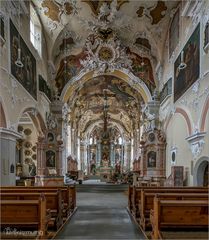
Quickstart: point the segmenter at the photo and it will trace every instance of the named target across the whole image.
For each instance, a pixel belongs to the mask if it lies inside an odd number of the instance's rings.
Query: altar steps
[[[99,193],[106,192],[104,193],[111,192],[109,193],[118,192],[123,192],[128,191],[128,184],[109,184],[105,183],[107,184],[81,184],[76,186],[77,192],[84,192],[95,193]]]

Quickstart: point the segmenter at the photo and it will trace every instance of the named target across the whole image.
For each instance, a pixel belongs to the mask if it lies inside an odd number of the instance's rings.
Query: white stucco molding
[[[23,137],[22,134],[21,134],[17,132],[12,129],[4,128],[0,127],[0,139],[9,139],[14,140],[19,139]]]
[[[141,89],[141,93],[143,90],[144,96],[141,94],[145,102],[147,102],[152,101],[152,97],[150,92],[148,88],[144,82],[140,78],[136,77],[133,73],[126,69],[115,69],[115,71],[107,74],[102,73],[102,74],[97,75],[98,78],[98,76],[107,75],[111,75],[116,76],[123,80],[129,84],[136,90],[137,90],[139,93]],[[75,83],[81,81],[79,80],[84,80],[84,82],[94,77],[93,76],[94,71],[86,71],[82,70],[80,73],[67,82],[67,83],[63,89],[60,98],[63,102],[69,88],[73,86]],[[122,73],[121,77],[120,75],[119,77],[117,73]]]
[[[190,148],[191,151],[193,156],[193,159],[196,160],[201,153],[204,147],[205,142],[204,138],[206,134],[206,132],[197,132],[186,138],[187,142],[188,141]]]

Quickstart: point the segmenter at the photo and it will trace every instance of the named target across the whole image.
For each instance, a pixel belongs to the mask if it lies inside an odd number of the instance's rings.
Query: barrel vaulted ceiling
[[[107,1],[101,0],[99,1],[91,0],[32,0],[39,14],[45,30],[47,39],[47,44],[51,59],[58,65],[64,54],[63,51],[66,43],[71,55],[76,55],[82,52],[87,38],[90,34],[94,34],[95,29],[112,29],[125,46],[129,46],[132,51],[140,53],[140,50],[146,50],[145,52],[152,57],[155,64],[162,60],[162,53],[170,21],[176,8],[180,1],[170,1],[136,0],[138,1],[118,0]]]
[[[120,129],[125,133],[133,133],[134,129],[139,128],[141,107],[144,101],[140,94],[126,82],[116,76],[111,74],[115,69],[127,69],[127,72],[132,74],[145,83],[151,94],[159,83],[156,74],[157,68],[162,62],[162,56],[166,41],[169,26],[174,13],[180,1],[176,1],[118,0],[107,1],[83,0],[33,0],[34,5],[40,17],[44,30],[49,56],[49,61],[53,63],[55,71],[54,86],[57,90],[60,96],[67,83],[76,77],[85,69],[86,72],[94,72],[92,79],[74,87],[71,95],[67,100],[71,110],[71,117],[72,127],[79,130],[81,135],[89,129],[102,128],[103,121],[104,89],[107,91],[108,103],[109,124],[113,127]]]

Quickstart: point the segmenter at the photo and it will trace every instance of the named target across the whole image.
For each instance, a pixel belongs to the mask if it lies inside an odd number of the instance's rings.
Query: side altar
[[[43,136],[39,136],[38,138],[37,147],[37,174],[35,177],[35,185],[38,186],[63,186],[64,184],[64,180],[62,164],[62,158],[63,142],[61,137],[59,134],[59,130],[57,127],[57,122],[55,117],[51,114],[50,114],[47,119],[47,127],[48,127],[45,131]]]

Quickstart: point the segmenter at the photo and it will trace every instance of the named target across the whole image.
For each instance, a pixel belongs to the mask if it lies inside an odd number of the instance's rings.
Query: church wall
[[[175,145],[177,150],[176,159],[176,165],[187,167],[189,178],[188,185],[193,185],[194,180],[193,177],[193,172],[196,161],[204,156],[209,156],[209,119],[207,114],[205,121],[205,129],[202,129],[201,124],[204,113],[204,106],[206,105],[206,101],[209,95],[209,51],[203,51],[204,36],[204,32],[206,20],[209,21],[208,11],[209,13],[209,2],[207,1],[202,6],[201,10],[195,14],[193,14],[193,18],[185,16],[184,18],[182,36],[179,43],[176,48],[171,58],[168,57],[168,43],[167,43],[164,54],[164,59],[162,83],[160,85],[160,91],[162,88],[164,83],[171,77],[173,82],[171,96],[166,98],[161,104],[160,111],[160,119],[162,120],[167,139],[166,175],[169,176],[171,171],[171,155],[170,151],[172,146]],[[174,102],[174,63],[199,22],[200,22],[200,75],[198,80],[182,95],[181,95],[179,99]],[[203,138],[204,144],[200,147],[192,152],[191,146],[186,138],[195,135],[195,134],[204,132],[205,130],[206,134]],[[199,152],[194,153],[197,149]],[[181,29],[180,34],[181,36]]]
[[[39,73],[47,82],[48,77],[47,72],[47,55],[48,57],[47,49],[43,35],[42,37],[42,59],[40,57],[30,41],[30,32],[29,25],[30,27],[29,8],[29,1],[25,1],[28,12],[22,14],[20,20],[21,24],[20,29],[20,34],[29,49],[36,60],[36,73],[37,95],[37,100],[32,97],[29,93],[15,78],[11,73],[10,58],[10,26],[9,28],[10,18],[18,30],[19,18],[17,12],[14,16],[12,12],[18,9],[11,9],[8,5],[11,1],[0,1],[0,10],[4,17],[5,42],[0,47],[0,99],[4,109],[7,128],[5,135],[1,134],[2,129],[0,129],[1,161],[1,185],[15,185],[16,169],[16,161],[15,157],[16,149],[16,139],[21,137],[21,135],[17,133],[17,127],[22,113],[28,108],[33,108],[37,110],[45,121],[46,112],[49,112],[49,105],[50,101],[46,98],[44,94],[38,91],[38,77]],[[14,173],[10,173],[10,167],[12,163],[14,166]],[[41,33],[43,34],[43,28]]]
[[[28,14],[21,15],[20,20],[21,25],[20,30],[20,35],[24,40],[27,46],[36,60],[36,70],[37,92],[37,101],[33,98],[21,84],[17,81],[15,79],[11,73],[10,64],[10,32],[9,25],[10,17],[17,29],[19,29],[19,20],[18,15],[11,15],[11,9],[5,9],[7,1],[1,1],[1,12],[3,12],[5,23],[5,42],[3,46],[0,50],[0,95],[3,102],[6,107],[6,111],[8,122],[8,128],[13,127],[11,128],[16,129],[19,117],[21,116],[21,114],[26,108],[33,107],[37,108],[41,114],[45,119],[45,113],[49,108],[49,102],[43,94],[38,91],[38,75],[41,74],[46,81],[48,79],[47,72],[47,50],[45,42],[42,35],[42,59],[39,55],[35,49],[30,41],[29,14],[29,2],[26,2],[26,6],[28,7]],[[43,36],[43,29],[42,34]]]
[[[209,134],[206,134],[205,138],[204,139],[205,141],[201,156],[199,158],[194,160],[193,178],[193,183],[195,186],[202,185],[203,180],[203,176],[206,164],[209,163]],[[206,119],[206,123],[204,131],[208,133],[209,131],[209,110],[207,113]]]
[[[16,166],[15,159],[15,154],[16,142],[14,139],[10,139],[2,137],[0,139],[1,157],[1,185],[15,185],[16,175],[15,166]],[[10,170],[12,170],[12,164],[14,168],[14,172]]]
[[[188,135],[188,127],[186,122],[184,118],[181,114],[175,114],[172,118],[167,128],[166,134],[167,138],[166,157],[167,161],[166,162],[166,177],[168,178],[171,173],[171,166],[175,165],[178,166],[184,166],[184,173],[191,170],[191,161],[192,155],[190,150],[188,146],[189,146],[187,141],[186,138]],[[176,158],[175,163],[172,163],[172,152],[175,148],[176,154]],[[191,182],[191,176],[189,176],[187,180],[187,182]]]

